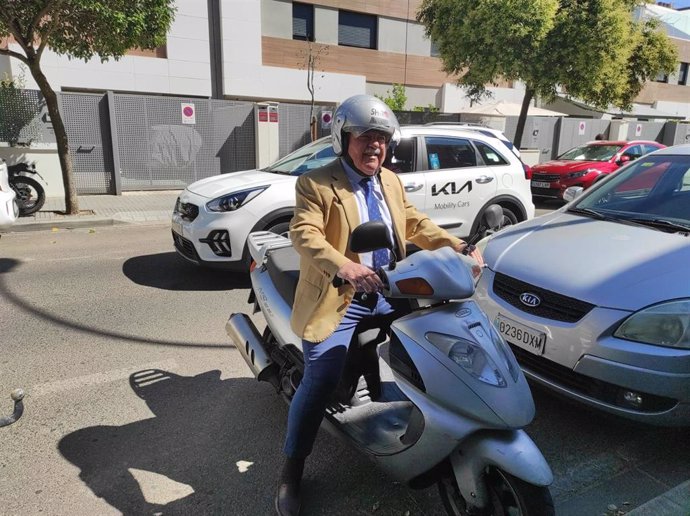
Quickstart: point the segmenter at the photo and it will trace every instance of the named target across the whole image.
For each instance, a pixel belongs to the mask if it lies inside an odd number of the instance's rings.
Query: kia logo
[[[521,294],[519,298],[522,303],[527,306],[533,308],[539,306],[541,303],[541,299],[535,294],[526,292]]]

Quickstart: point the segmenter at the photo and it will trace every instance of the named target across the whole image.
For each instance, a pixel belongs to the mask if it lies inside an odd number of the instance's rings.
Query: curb
[[[628,512],[626,516],[690,516],[690,479],[663,494]]]
[[[81,218],[77,220],[51,220],[36,222],[21,223],[13,225],[6,233],[15,233],[36,231],[51,230],[54,228],[63,229],[72,229],[94,227],[112,226],[118,224],[127,224],[128,222],[122,221],[118,221],[112,218],[95,217],[93,218]]]

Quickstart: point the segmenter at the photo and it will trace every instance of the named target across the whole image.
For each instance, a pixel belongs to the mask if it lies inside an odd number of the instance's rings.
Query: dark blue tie
[[[383,220],[379,208],[378,201],[374,193],[372,178],[365,178],[360,181],[360,184],[364,190],[365,200],[367,206],[369,219],[371,221]],[[389,261],[388,256],[388,250],[385,248],[384,248],[373,251],[373,266],[374,270],[388,265]]]

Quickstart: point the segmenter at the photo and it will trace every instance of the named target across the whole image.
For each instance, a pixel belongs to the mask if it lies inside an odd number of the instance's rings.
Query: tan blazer
[[[348,251],[348,242],[350,234],[360,223],[359,211],[352,187],[339,159],[330,164],[300,176],[296,185],[296,208],[290,224],[290,236],[295,248],[300,254],[300,275],[295,296],[290,326],[297,335],[311,342],[321,342],[330,336],[339,325],[354,295],[354,289],[349,283],[336,289],[331,283],[340,267],[350,260],[359,263],[359,255]],[[409,241],[423,249],[435,249],[445,246],[458,244],[462,241],[436,225],[424,214],[418,211],[407,199],[401,182],[396,174],[384,168],[380,175],[383,193],[394,225],[394,232],[403,258],[405,254],[405,242]]]

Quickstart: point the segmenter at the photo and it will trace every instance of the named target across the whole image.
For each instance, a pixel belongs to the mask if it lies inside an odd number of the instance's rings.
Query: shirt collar
[[[341,163],[351,184],[354,188],[359,187],[361,180],[367,178],[371,178],[375,185],[378,174],[371,176],[367,176],[357,172],[344,158],[340,158]]]

